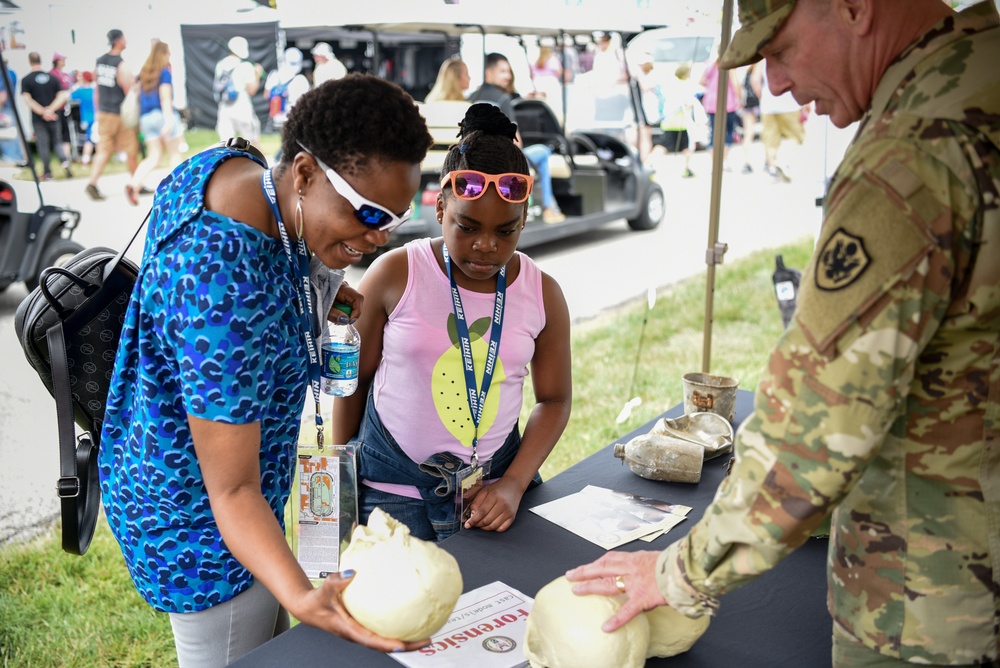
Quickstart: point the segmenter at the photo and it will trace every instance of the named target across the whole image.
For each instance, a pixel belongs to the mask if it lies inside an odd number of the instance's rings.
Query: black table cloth
[[[524,495],[515,524],[505,533],[463,530],[439,544],[457,558],[467,591],[499,580],[529,596],[572,567],[595,560],[606,553],[604,549],[534,514],[529,508],[575,493],[589,484],[691,506],[688,518],[667,534],[649,543],[637,540],[615,549],[626,551],[663,548],[681,537],[702,515],[723,478],[730,454],[706,461],[700,484],[654,482],[636,476],[623,462],[613,457],[611,444]],[[708,667],[773,668],[790,666],[816,668],[831,665],[831,622],[825,606],[825,575],[826,539],[812,539],[769,573],[722,597],[720,610],[705,634],[689,652],[675,657],[647,661],[648,667]],[[232,664],[241,667],[257,666],[283,668],[290,666],[401,666],[392,658],[300,623],[290,630]],[[741,422],[752,410],[753,393],[741,389],[737,399],[735,423]],[[623,443],[651,428],[654,420],[617,440]],[[662,415],[669,417],[684,415],[680,404]]]

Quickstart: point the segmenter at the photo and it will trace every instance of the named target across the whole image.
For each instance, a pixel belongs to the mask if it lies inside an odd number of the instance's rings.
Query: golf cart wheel
[[[43,252],[39,266],[38,271],[35,275],[25,279],[25,284],[29,291],[33,291],[39,284],[39,276],[44,269],[54,266],[62,266],[73,257],[80,252],[84,250],[84,247],[78,243],[69,239],[57,238],[50,243],[50,244]]]
[[[634,230],[650,230],[656,228],[660,223],[664,215],[665,209],[665,198],[662,189],[658,184],[650,183],[647,190],[644,204],[638,216],[628,221],[630,228]]]

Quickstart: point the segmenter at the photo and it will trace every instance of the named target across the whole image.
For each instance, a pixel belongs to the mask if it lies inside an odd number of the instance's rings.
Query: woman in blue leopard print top
[[[387,224],[398,223],[419,187],[419,166],[432,140],[415,104],[398,86],[368,75],[352,75],[316,88],[302,97],[283,126],[281,162],[271,169],[247,152],[219,146],[193,156],[172,172],[157,188],[139,276],[125,322],[101,440],[100,467],[103,506],[138,592],[156,609],[170,614],[180,666],[225,665],[288,627],[288,612],[303,622],[383,651],[422,646],[379,637],[362,627],[341,607],[339,594],[350,578],[334,574],[314,588],[285,541],[283,510],[290,493],[301,410],[309,384],[309,362],[297,298],[301,283],[281,240],[278,225],[283,225],[294,249],[300,234],[310,250],[331,269],[353,264],[388,241]],[[344,285],[336,297],[353,305],[357,317],[362,297]]]

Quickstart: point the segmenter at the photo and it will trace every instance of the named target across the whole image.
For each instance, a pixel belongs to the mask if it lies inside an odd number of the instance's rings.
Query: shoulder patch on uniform
[[[815,268],[815,282],[818,289],[830,291],[842,289],[857,280],[869,266],[871,260],[862,238],[848,232],[842,228],[838,228],[832,234],[819,252]]]
[[[810,342],[822,355],[835,354],[834,346],[855,321],[872,314],[871,310],[885,307],[881,297],[896,284],[907,279],[933,247],[935,242],[922,215],[898,196],[898,191],[870,173],[853,181],[831,204],[813,256],[803,275],[813,279],[801,282],[795,318]],[[916,196],[927,190],[919,189]]]

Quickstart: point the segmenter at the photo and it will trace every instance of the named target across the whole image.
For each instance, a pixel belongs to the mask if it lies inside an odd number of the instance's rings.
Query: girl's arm
[[[714,63],[707,66],[702,75],[699,81],[699,86],[704,89],[708,84],[710,74],[715,66]]]
[[[531,363],[531,375],[536,402],[525,425],[519,450],[509,467],[501,479],[483,488],[473,501],[471,518],[465,524],[466,528],[477,527],[487,530],[504,531],[513,523],[522,495],[560,437],[569,419],[572,397],[572,385],[570,339],[570,321],[567,304],[558,283],[544,272],[542,278],[546,325],[535,341],[535,350]]]
[[[752,65],[751,74],[751,86],[758,98],[758,99],[762,99],[763,71],[764,66],[761,61]]]
[[[160,83],[158,89],[160,105],[164,120],[161,136],[166,138],[170,136],[174,129],[174,120],[172,94],[172,85],[168,83]]]
[[[742,109],[744,105],[744,101],[742,93],[742,86],[735,70],[728,70],[727,80],[728,92],[735,97],[737,105],[737,110]]]
[[[364,309],[355,324],[361,339],[358,374],[358,387],[351,396],[335,398],[333,408],[331,436],[333,444],[345,444],[358,433],[364,413],[370,386],[376,371],[381,361],[383,349],[383,331],[389,315],[395,307],[406,285],[407,267],[406,249],[398,249],[379,258],[366,270],[356,290],[363,295]]]

